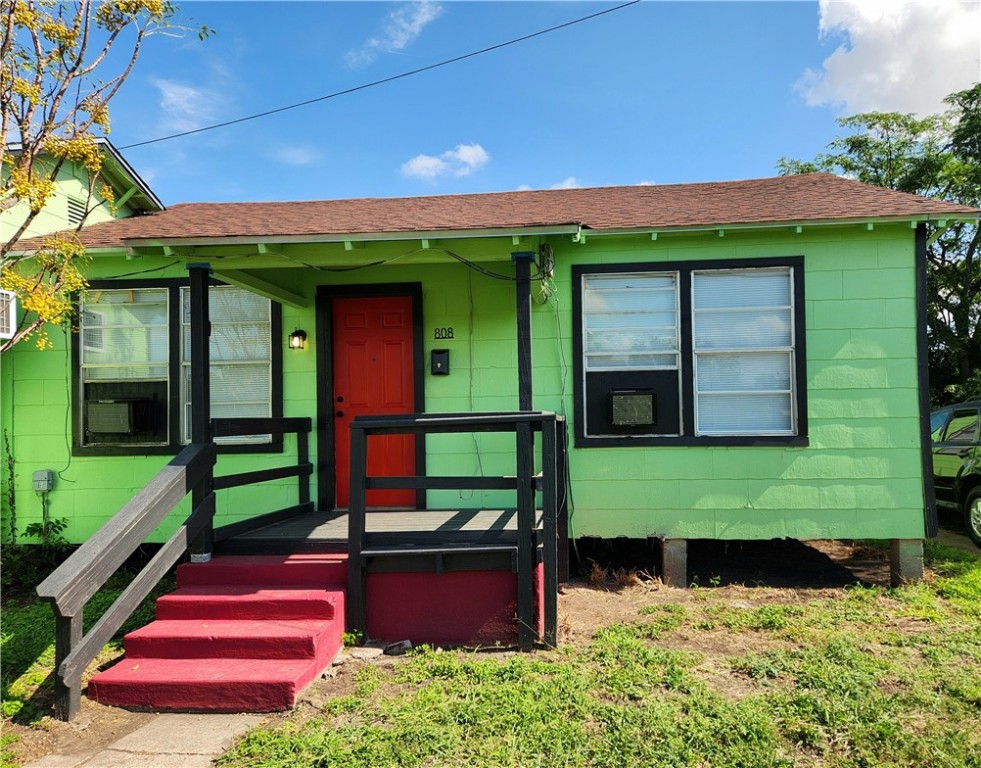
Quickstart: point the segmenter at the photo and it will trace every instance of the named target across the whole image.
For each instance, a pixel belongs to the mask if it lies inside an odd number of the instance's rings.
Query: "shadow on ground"
[[[857,584],[889,584],[888,554],[875,548],[840,542],[804,542],[788,539],[777,539],[765,541],[734,541],[688,540],[688,581],[703,587],[734,585],[823,589]],[[661,576],[661,549],[659,540],[618,539],[613,541],[584,539],[577,542],[572,561],[574,565],[578,562],[580,575],[587,576],[594,567],[605,569],[611,574],[622,569],[652,576]]]

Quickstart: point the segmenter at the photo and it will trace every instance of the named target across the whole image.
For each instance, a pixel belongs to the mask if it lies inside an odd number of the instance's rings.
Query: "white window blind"
[[[0,290],[0,339],[11,339],[15,334],[17,325],[16,318],[16,294],[11,291],[4,290]]]
[[[678,278],[676,273],[617,273],[584,275],[583,280],[583,347],[586,372],[617,370],[670,370],[679,368],[680,348],[678,315]]]
[[[272,385],[271,344],[271,304],[269,300],[236,287],[222,286],[209,289],[209,314],[211,323],[210,356],[211,418],[271,417]],[[185,288],[181,290],[182,318],[181,348],[182,390],[182,432],[185,442],[190,442],[191,420],[190,383],[190,290]],[[270,442],[269,434],[245,438],[239,437],[219,440],[215,442]]]
[[[81,298],[80,344],[82,377],[83,382],[108,381],[166,381],[168,377],[169,343],[168,336],[168,289],[114,289],[87,291]]]
[[[794,399],[794,340],[793,273],[790,267],[755,269],[693,271],[692,276],[692,297],[696,435],[793,435],[795,428]]]

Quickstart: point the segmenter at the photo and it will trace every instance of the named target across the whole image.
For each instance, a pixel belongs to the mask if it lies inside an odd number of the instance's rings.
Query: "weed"
[[[616,588],[625,588],[635,586],[641,584],[641,580],[636,570],[624,568],[618,568],[612,574],[613,582]]]
[[[783,651],[768,651],[760,653],[749,654],[732,659],[730,663],[733,670],[756,680],[774,679],[782,676],[792,669],[792,660],[789,654]]]
[[[360,630],[355,630],[351,631],[345,631],[342,636],[342,640],[344,647],[356,647],[361,645],[364,641],[364,632]]]
[[[373,665],[366,665],[357,671],[355,675],[355,685],[354,692],[356,697],[362,698],[366,698],[372,695],[382,682],[383,676],[379,668]]]
[[[590,570],[586,576],[587,583],[593,587],[601,587],[606,585],[608,580],[608,569],[601,566],[596,560],[591,560]]]

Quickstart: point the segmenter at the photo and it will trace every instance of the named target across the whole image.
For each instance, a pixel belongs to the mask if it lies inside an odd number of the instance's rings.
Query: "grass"
[[[0,696],[3,719],[24,725],[36,724],[44,716],[51,714],[53,705],[54,617],[50,604],[22,595],[3,601],[0,631],[0,655],[3,661],[0,667]],[[153,620],[155,596],[174,590],[174,579],[168,578],[159,584],[149,598],[143,602],[104,650],[98,661],[103,661],[122,652],[121,639],[124,634]],[[95,623],[129,583],[132,573],[121,572],[110,579],[85,607],[84,624],[86,631]],[[6,733],[0,767],[8,764]]]
[[[632,620],[600,628],[589,643],[526,656],[423,649],[391,667],[367,665],[357,670],[352,694],[331,699],[314,718],[297,712],[279,726],[256,728],[218,761],[223,768],[345,766],[719,766],[730,768],[918,766],[972,768],[981,764],[981,560],[931,543],[926,557],[937,578],[932,582],[892,589],[855,586],[830,597],[736,607],[724,589],[699,588],[680,604],[651,603]]]

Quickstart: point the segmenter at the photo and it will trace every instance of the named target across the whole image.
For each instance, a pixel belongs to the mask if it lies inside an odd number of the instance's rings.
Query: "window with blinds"
[[[109,446],[117,453],[122,446],[159,446],[158,453],[190,442],[190,290],[171,280],[167,286],[89,289],[80,296],[79,333],[74,341],[80,408],[76,420],[76,446],[81,448]],[[278,305],[242,289],[229,286],[213,286],[209,289],[211,418],[268,417],[274,415],[274,397],[281,397],[273,383],[274,369],[274,322],[279,327]],[[226,444],[272,444],[271,434],[221,439]]]
[[[236,287],[212,287],[209,292],[209,314],[211,329],[209,349],[211,418],[271,417],[271,390],[272,386],[270,301]],[[190,365],[190,292],[188,288],[181,288],[181,345],[182,351],[181,368],[182,433],[184,442],[191,441]],[[219,439],[215,442],[270,442],[271,435]]]
[[[587,372],[626,369],[678,369],[680,353],[678,314],[678,281],[675,273],[591,274],[583,278],[583,329],[585,368]]]
[[[169,385],[169,296],[166,288],[85,291],[80,300],[79,363],[83,408],[79,416],[82,421],[83,445],[124,444],[155,445],[168,443],[167,404]]]
[[[794,431],[794,320],[792,268],[783,267],[770,269],[708,270],[692,272],[692,314],[696,435],[792,435]]]
[[[666,444],[675,442],[753,445],[759,438],[790,439],[806,438],[806,397],[803,367],[803,260],[800,256],[727,262],[674,262],[670,264],[574,265],[576,349],[576,437],[579,445]]]
[[[0,339],[11,339],[15,334],[17,325],[16,316],[16,294],[11,291],[4,290],[0,290]]]

